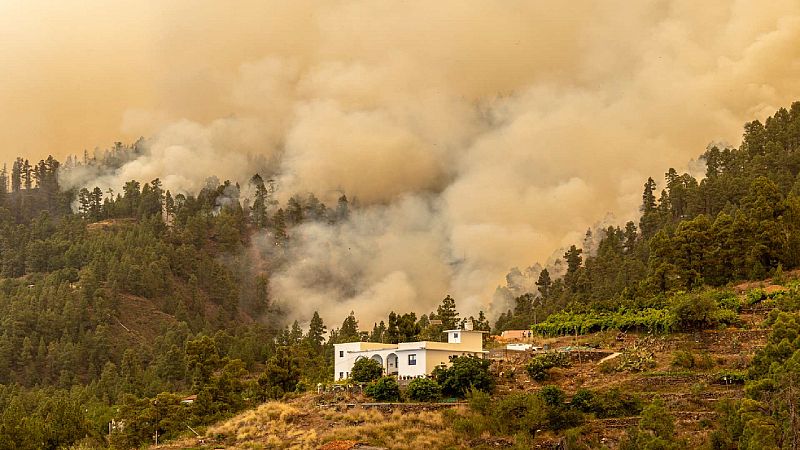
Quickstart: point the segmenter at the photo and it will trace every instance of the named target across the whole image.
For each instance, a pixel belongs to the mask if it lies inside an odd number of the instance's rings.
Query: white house
[[[451,357],[470,355],[483,357],[487,352],[483,350],[483,339],[482,334],[486,331],[460,330],[447,330],[448,342],[438,342],[426,341],[389,344],[366,342],[356,342],[335,344],[335,368],[334,379],[339,380],[349,378],[351,369],[357,360],[363,358],[370,358],[378,362],[383,366],[385,374],[403,377],[416,377],[430,374],[438,365],[448,365]]]

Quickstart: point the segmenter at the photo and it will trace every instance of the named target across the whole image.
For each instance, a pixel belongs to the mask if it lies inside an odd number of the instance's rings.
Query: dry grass
[[[243,413],[227,421],[208,429],[206,433],[207,437],[223,440],[231,445],[226,448],[243,449],[273,448],[278,449],[315,449],[318,442],[316,431],[307,429],[296,422],[306,414],[292,405],[279,402],[270,402],[261,405],[257,408]]]
[[[333,428],[320,437],[323,442],[335,440],[355,440],[393,449],[443,448],[457,445],[457,440],[453,431],[447,427],[440,411],[425,411],[414,413],[402,413],[398,411],[386,415],[374,410],[344,412],[339,419],[346,425]]]
[[[337,448],[337,443],[355,442],[400,450],[426,448],[450,448],[459,447],[456,434],[447,426],[440,411],[400,412],[386,413],[372,409],[356,409],[339,412],[332,410],[320,410],[311,404],[301,401],[291,403],[269,402],[212,427],[208,428],[203,439],[206,445],[212,442],[224,445],[226,449],[289,449],[296,450],[315,449],[327,444]],[[194,447],[200,443],[195,440],[184,440],[161,448],[175,448]]]

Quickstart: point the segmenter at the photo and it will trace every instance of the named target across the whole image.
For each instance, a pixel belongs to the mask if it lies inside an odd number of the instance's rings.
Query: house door
[[[398,361],[399,359],[397,355],[391,352],[387,357],[387,374],[393,375],[398,373]]]

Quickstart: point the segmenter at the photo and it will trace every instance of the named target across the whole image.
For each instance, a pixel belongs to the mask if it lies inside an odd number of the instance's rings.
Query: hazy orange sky
[[[203,1],[169,1],[161,2],[81,0],[75,1],[3,0],[0,5],[0,66],[3,75],[0,84],[0,156],[6,161],[20,154],[37,158],[50,152],[60,157],[98,146],[106,147],[116,140],[131,141],[140,135],[155,132],[168,120],[183,118],[205,121],[237,111],[220,103],[219,90],[238,69],[240,64],[272,54],[287,54],[287,46],[293,50],[309,37],[290,35],[304,12],[300,4],[288,11],[277,2],[236,1],[236,9],[219,2]]]
[[[143,136],[152,138],[145,153],[112,173],[76,172],[62,177],[62,185],[119,188],[124,181],[161,179],[172,192],[197,190],[209,175],[243,182],[256,170],[251,155],[258,155],[279,183],[281,195],[312,192],[331,203],[344,191],[367,207],[336,230],[301,227],[295,263],[271,279],[275,294],[291,303],[302,299],[310,311],[332,305],[331,316],[342,317],[356,304],[373,306],[378,317],[384,301],[422,312],[449,291],[469,307],[484,306],[511,267],[543,262],[559,247],[579,242],[586,229],[612,213],[616,224],[636,217],[643,182],[649,175],[660,180],[667,167],[703,172],[701,165],[691,163],[712,141],[739,145],[744,122],[762,118],[800,98],[800,3],[796,0],[755,1],[629,0],[551,2],[522,0],[330,1],[70,1],[0,1],[0,157],[7,161],[19,154],[36,160],[51,153],[59,157]],[[339,269],[344,280],[359,272],[357,296],[317,288],[313,274]]]
[[[19,153],[37,158],[50,152],[60,156],[154,133],[171,121],[186,118],[202,122],[242,113],[241,102],[231,101],[230,88],[243,65],[268,57],[374,62],[395,51],[422,64],[438,65],[463,94],[472,98],[513,93],[516,89],[576,70],[569,75],[571,84],[598,83],[597,74],[618,72],[623,81],[641,43],[653,37],[659,18],[674,22],[676,32],[702,33],[705,20],[709,35],[692,43],[698,46],[722,38],[728,43],[711,49],[681,47],[690,63],[695,55],[715,65],[729,59],[734,72],[738,52],[766,37],[765,28],[778,28],[777,21],[796,21],[797,5],[795,1],[757,2],[739,1],[706,3],[702,8],[680,1],[604,2],[577,1],[552,7],[540,2],[509,2],[501,6],[491,2],[382,2],[238,1],[229,5],[213,1],[170,0],[159,2],[82,0],[78,1],[6,0],[0,2],[0,61],[3,76],[0,85],[0,157],[7,160]],[[746,91],[747,100],[728,99],[730,111],[767,112],[772,98],[783,96],[788,103],[796,93],[779,72],[774,79],[756,80],[763,85],[731,86],[728,95],[735,97],[744,89],[761,89],[761,99]],[[586,75],[586,62],[593,60],[595,74]],[[591,45],[588,38],[606,42],[606,48]]]

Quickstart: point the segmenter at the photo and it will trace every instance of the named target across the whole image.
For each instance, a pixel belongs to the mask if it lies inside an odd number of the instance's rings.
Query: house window
[[[454,334],[453,332],[453,337],[454,339],[458,339],[459,335],[458,331],[457,333],[456,331]]]
[[[343,379],[344,377],[344,372],[339,372],[339,379]]]
[[[344,351],[339,351],[339,355],[340,359],[342,357],[344,357]]]
[[[416,365],[416,354],[409,354],[408,357],[408,365]]]

